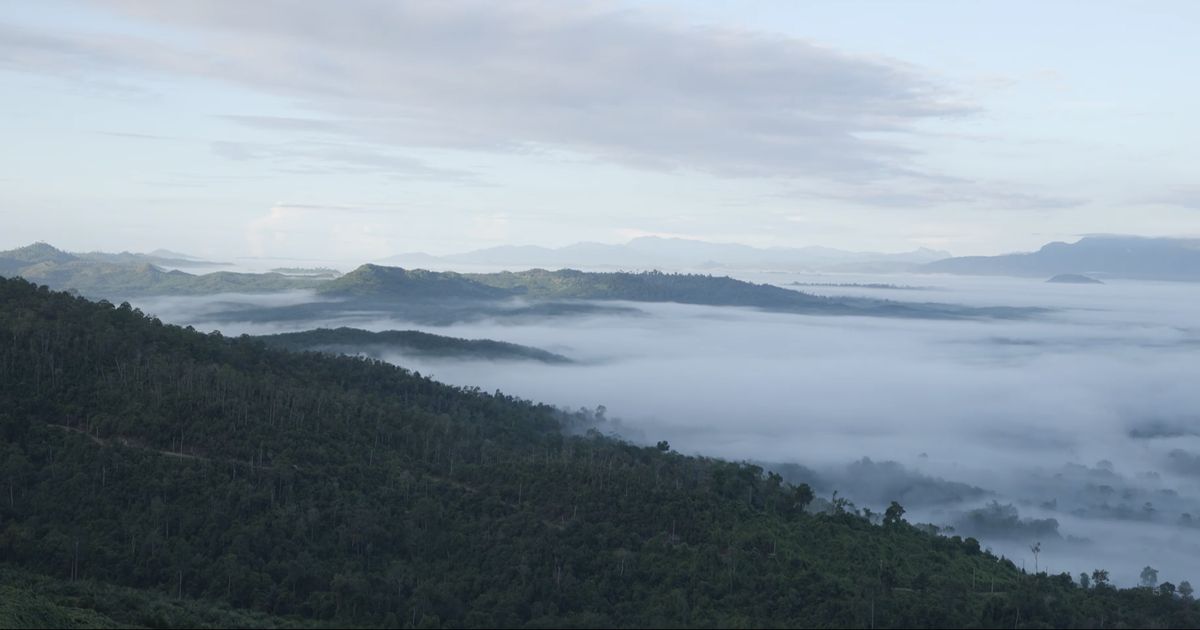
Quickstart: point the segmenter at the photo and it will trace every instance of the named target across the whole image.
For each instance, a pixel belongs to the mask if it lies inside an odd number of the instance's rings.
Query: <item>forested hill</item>
[[[830,301],[820,297],[771,285],[751,283],[722,276],[652,272],[635,273],[621,272],[585,272],[567,269],[555,271],[536,269],[528,271],[465,275],[479,283],[508,290],[518,295],[546,299],[583,299],[664,302],[726,306],[750,306],[764,308],[791,308],[817,305]]]
[[[586,272],[568,269],[553,271],[538,269],[516,272],[462,274],[365,265],[320,287],[320,292],[371,304],[417,300],[478,300],[520,298],[536,301],[565,300],[616,300],[638,302],[661,302],[713,306],[735,306],[804,314],[935,318],[1020,317],[1034,313],[1038,309],[964,307],[950,304],[912,303],[848,297],[824,297],[767,284],[758,284],[723,276],[653,272]]]
[[[56,288],[74,290],[91,297],[130,297],[153,295],[202,295],[229,292],[267,292],[313,287],[320,279],[273,273],[243,273],[223,271],[197,275],[175,270],[165,270],[159,266],[208,266],[220,263],[125,252],[118,254],[96,252],[77,254],[65,252],[45,243],[36,243],[22,248],[0,252],[0,276],[20,277]]]
[[[612,272],[608,273],[586,272],[567,269],[555,271],[535,270],[486,274],[464,274],[364,265],[355,270],[322,286],[319,290],[324,293],[347,296],[386,298],[428,298],[489,299],[519,297],[540,300],[616,300],[778,308],[823,305],[831,301],[819,297],[770,285],[759,285],[726,277],[686,274]]]
[[[1068,576],[1026,575],[967,540],[933,536],[904,522],[895,505],[879,525],[840,499],[829,513],[808,514],[811,493],[757,467],[691,457],[588,434],[571,438],[562,428],[599,421],[601,413],[568,413],[502,395],[452,387],[377,361],[277,350],[249,338],[230,339],[169,326],[131,309],[48,291],[21,280],[1,280],[0,296],[0,559],[4,560],[0,624],[225,625],[299,624],[438,627],[713,626],[995,627],[1200,626],[1196,604],[1165,590],[1078,588]]]
[[[337,296],[382,299],[490,300],[511,297],[512,293],[476,282],[456,272],[437,272],[418,269],[407,269],[366,264],[345,275],[321,285],[318,292]]]
[[[392,330],[376,332],[344,327],[333,329],[324,328],[300,332],[263,335],[257,338],[270,345],[295,351],[308,350],[330,352],[337,354],[362,354],[382,359],[386,353],[396,353],[406,356],[436,358],[498,360],[528,360],[559,364],[572,363],[567,357],[533,347],[487,339],[464,339],[410,330]]]
[[[355,310],[384,310],[417,322],[442,323],[489,317],[532,317],[605,312],[595,301],[667,302],[711,306],[734,306],[801,314],[933,318],[1010,318],[1034,315],[1039,309],[998,307],[971,307],[949,304],[903,302],[856,297],[823,297],[767,284],[759,284],[722,276],[652,272],[586,272],[568,269],[472,274],[433,271],[366,264],[345,275],[319,274],[218,272],[198,274],[160,268],[156,262],[174,260],[142,254],[70,254],[42,242],[0,253],[0,276],[20,277],[61,290],[73,290],[89,297],[116,300],[165,295],[209,295],[221,293],[259,293],[311,288],[324,297],[304,305],[241,310],[236,314],[262,320],[329,317]],[[529,304],[514,305],[517,298]]]

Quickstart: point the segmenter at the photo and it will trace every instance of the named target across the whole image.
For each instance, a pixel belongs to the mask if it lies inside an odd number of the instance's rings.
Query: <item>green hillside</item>
[[[1080,588],[1067,576],[1030,575],[980,549],[977,541],[934,536],[903,521],[896,505],[879,521],[839,499],[829,513],[808,513],[812,493],[756,466],[685,456],[604,437],[588,427],[603,424],[603,411],[571,413],[477,389],[450,387],[409,371],[369,360],[276,350],[250,338],[229,339],[162,324],[133,310],[49,291],[20,280],[1,280],[0,302],[0,558],[17,572],[49,576],[57,585],[94,584],[136,589],[145,599],[128,597],[126,616],[174,598],[194,611],[312,621],[332,625],[451,627],[769,626],[874,627],[1195,627],[1200,621],[1196,603],[1164,590]],[[147,623],[115,617],[120,588],[59,601],[27,588],[28,605],[1,608],[16,624],[94,625]],[[183,616],[149,625],[189,625]]]
[[[520,298],[535,302],[578,300],[601,301],[664,302],[711,306],[733,306],[802,314],[932,318],[1023,317],[1041,312],[1034,308],[969,307],[947,304],[899,302],[866,298],[817,296],[768,284],[757,284],[722,276],[653,272],[586,272],[568,269],[549,271],[540,269],[482,274],[464,274],[365,265],[318,288],[320,292],[351,298],[356,306],[377,306],[381,303],[417,300],[494,300]]]
[[[21,263],[27,265],[41,263],[62,263],[76,260],[75,256],[43,242],[39,242],[11,250],[0,252],[0,258]]]
[[[18,249],[0,252],[0,275],[12,277],[17,276],[61,290],[73,290],[95,298],[127,298],[152,295],[202,295],[229,292],[254,293],[314,287],[321,279],[272,273],[266,274],[219,272],[197,275],[176,270],[168,271],[155,266],[154,261],[172,261],[152,256],[137,254],[112,254],[92,253],[76,255],[59,250],[45,243],[36,243]]]
[[[688,274],[668,274],[657,272],[629,273],[624,272],[602,273],[585,272],[567,269],[558,271],[536,270],[482,274],[465,274],[365,265],[320,287],[322,293],[363,297],[491,299],[519,297],[541,300],[617,300],[785,308],[827,303],[827,299],[769,285],[760,285],[723,277]]]
[[[269,345],[295,351],[313,350],[344,354],[364,354],[378,358],[388,352],[420,357],[489,360],[528,360],[563,364],[572,362],[567,357],[532,347],[486,339],[463,339],[410,330],[401,331],[393,330],[376,332],[344,327],[333,329],[324,328],[300,332],[264,335],[256,337]]]
[[[139,627],[226,628],[315,627],[311,620],[278,617],[255,611],[237,610],[219,602],[186,598],[151,590],[132,589],[85,579],[65,580],[0,565],[0,628],[106,628]]]
[[[567,269],[556,271],[537,270],[466,275],[471,279],[483,284],[508,290],[515,294],[534,298],[551,299],[584,299],[687,303],[692,304],[749,306],[768,308],[783,308],[809,306],[827,301],[819,297],[770,285],[750,283],[726,277],[691,274],[670,274],[658,272],[634,273],[619,272],[591,273]]]
[[[329,295],[387,299],[423,299],[490,300],[511,297],[511,292],[478,283],[461,274],[450,272],[436,272],[418,269],[414,270],[366,264],[345,275],[321,285],[318,291]]]

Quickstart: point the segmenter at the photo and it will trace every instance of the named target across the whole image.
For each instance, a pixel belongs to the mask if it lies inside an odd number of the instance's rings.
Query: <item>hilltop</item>
[[[411,330],[392,330],[376,332],[344,327],[333,329],[324,328],[308,331],[257,336],[257,338],[270,345],[295,351],[309,350],[342,354],[362,354],[380,359],[391,353],[409,357],[487,360],[505,361],[522,360],[556,364],[572,363],[567,357],[528,346],[486,339],[464,339]]]
[[[336,296],[347,297],[393,299],[405,300],[409,299],[426,300],[434,299],[485,300],[503,299],[512,296],[509,292],[479,283],[463,275],[452,272],[436,272],[417,269],[413,270],[365,264],[349,273],[323,284],[317,289],[319,293]]]

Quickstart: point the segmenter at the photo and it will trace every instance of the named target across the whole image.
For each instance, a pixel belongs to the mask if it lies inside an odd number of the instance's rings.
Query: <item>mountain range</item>
[[[0,268],[8,268],[40,263],[66,263],[80,260],[119,264],[149,264],[161,267],[198,267],[229,266],[231,263],[210,261],[185,254],[164,249],[157,249],[148,253],[137,253],[125,251],[113,253],[95,251],[89,252],[70,253],[56,248],[44,242],[38,242],[30,245],[7,251],[0,251]]]
[[[1037,277],[1049,277],[1061,274],[1083,274],[1102,277],[1153,280],[1200,281],[1200,239],[1168,238],[1153,238],[1130,236],[1087,236],[1074,243],[1054,242],[1047,244],[1035,252],[1009,254],[997,256],[977,256],[948,258],[921,266],[918,271],[926,273],[943,273],[973,275],[999,275]]]
[[[337,271],[281,269],[268,273],[215,272],[197,275],[181,271],[178,267],[222,265],[162,249],[149,253],[69,253],[42,242],[0,253],[0,276],[19,276],[60,289],[74,289],[88,296],[109,298],[151,295],[195,295],[225,292],[266,292],[330,285],[321,291],[365,291],[369,276],[403,264],[405,281],[441,297],[448,293],[471,299],[496,299],[511,291],[512,277],[425,271],[413,267],[442,269],[478,267],[531,269],[518,277],[523,286],[548,269],[567,270],[571,268],[716,271],[741,269],[871,273],[907,272],[936,274],[1001,275],[1047,278],[1063,274],[1149,280],[1200,281],[1200,239],[1123,236],[1087,236],[1074,243],[1052,242],[1033,252],[986,256],[948,257],[947,253],[924,248],[899,255],[852,252],[819,247],[763,249],[740,245],[654,237],[637,238],[623,245],[583,243],[555,249],[533,246],[506,246],[441,257],[424,254],[406,254],[383,259],[388,264],[359,267],[357,277],[339,280]],[[475,285],[464,284],[463,279],[475,281]]]
[[[334,316],[357,310],[384,311],[422,323],[446,323],[486,317],[514,317],[577,314],[630,310],[625,305],[596,305],[596,301],[667,302],[712,306],[735,306],[805,314],[935,318],[1018,317],[1032,313],[1030,309],[974,308],[946,304],[912,303],[853,297],[823,297],[767,284],[758,284],[717,275],[650,272],[587,272],[570,269],[488,273],[463,273],[392,267],[369,264],[336,278],[268,273],[216,272],[198,275],[176,270],[165,270],[151,263],[107,262],[66,253],[42,242],[0,254],[0,275],[18,276],[62,290],[73,290],[90,297],[114,300],[155,295],[208,295],[220,293],[257,293],[312,288],[323,298],[336,299],[283,307],[241,308],[217,317],[229,316],[240,321],[291,320]]]
[[[465,302],[495,303],[514,300],[543,307],[568,308],[581,302],[666,302],[691,305],[746,307],[778,312],[820,315],[845,315],[950,319],[986,317],[1023,317],[1035,313],[1038,309],[994,307],[967,307],[949,304],[905,302],[843,296],[825,297],[773,285],[748,282],[724,276],[658,272],[588,272],[571,269],[484,273],[434,272],[368,264],[317,287],[316,292],[327,296],[341,298],[341,302],[319,304],[318,308],[357,309],[404,308],[411,314],[424,303],[439,302],[438,315],[444,317],[449,306]],[[501,312],[490,308],[488,316],[497,316]]]
[[[40,242],[12,250],[0,251],[0,276],[18,276],[58,289],[70,289],[95,298],[119,299],[149,295],[197,295],[227,292],[263,292],[310,287],[323,278],[272,273],[259,274],[222,271],[198,275],[168,267],[222,265],[163,250],[148,254],[124,252],[116,254],[96,252],[78,254],[66,252],[45,243]]]
[[[559,248],[532,246],[502,246],[442,256],[420,253],[402,254],[379,260],[380,264],[437,268],[485,267],[510,269],[543,268],[622,269],[626,270],[779,271],[837,273],[894,273],[898,272],[1049,277],[1066,273],[1097,275],[1103,277],[1153,280],[1200,281],[1200,239],[1102,235],[1086,236],[1073,243],[1051,242],[1034,252],[984,256],[952,257],[948,252],[924,248],[902,253],[853,252],[822,247],[783,248],[757,248],[740,244],[714,243],[678,238],[641,237],[624,244],[580,243]]]
[[[950,253],[924,248],[902,253],[855,252],[815,246],[796,248],[783,247],[759,248],[740,244],[708,242],[688,239],[647,236],[634,239],[625,244],[579,243],[558,248],[507,245],[442,256],[419,253],[400,254],[376,261],[386,265],[437,267],[449,267],[465,265],[507,268],[511,269],[538,267],[556,269],[560,268],[658,270],[743,270],[881,272],[909,270],[922,264],[949,257]]]

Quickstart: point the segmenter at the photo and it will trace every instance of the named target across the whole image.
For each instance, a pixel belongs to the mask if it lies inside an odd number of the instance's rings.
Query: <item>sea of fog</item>
[[[413,329],[460,337],[496,339],[539,347],[572,357],[577,365],[417,360],[399,355],[388,359],[453,384],[474,385],[571,408],[605,406],[616,430],[637,441],[668,440],[676,451],[804,467],[786,469],[798,480],[810,477],[824,494],[836,489],[861,507],[882,508],[893,498],[906,505],[909,520],[949,526],[1032,570],[1035,562],[1030,546],[1040,541],[1039,568],[1077,573],[1104,567],[1119,584],[1132,585],[1145,565],[1157,568],[1163,581],[1200,580],[1200,286],[1114,280],[1102,285],[1051,284],[1027,279],[899,275],[744,274],[742,278],[815,293],[984,306],[1038,306],[1052,310],[1024,320],[928,320],[782,314],[737,308],[631,303],[641,314],[562,317],[537,321],[485,321],[433,328],[374,316],[310,322],[213,324],[210,314],[232,303],[285,304],[315,299],[305,292],[258,296],[143,299],[137,306],[168,321],[233,335],[302,330],[319,326],[349,325],[372,330]],[[826,285],[885,283],[900,289]]]

